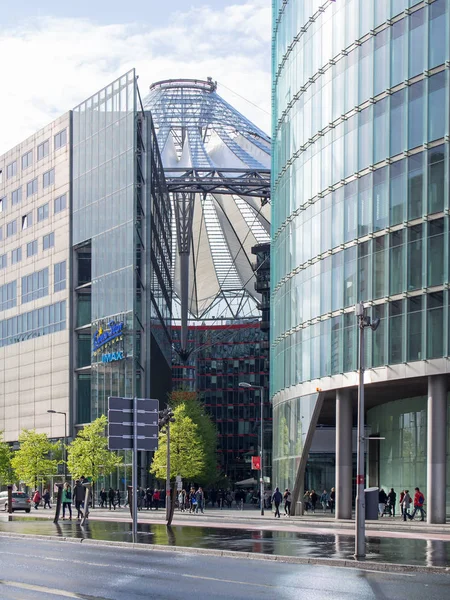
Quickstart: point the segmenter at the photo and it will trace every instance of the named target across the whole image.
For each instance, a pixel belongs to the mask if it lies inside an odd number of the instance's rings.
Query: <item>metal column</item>
[[[352,427],[353,423],[351,394],[349,390],[342,389],[336,391],[336,475],[335,480],[336,490],[336,519],[352,519]]]
[[[428,399],[427,432],[427,523],[446,523],[446,445],[447,423],[447,379],[445,375],[428,376]]]

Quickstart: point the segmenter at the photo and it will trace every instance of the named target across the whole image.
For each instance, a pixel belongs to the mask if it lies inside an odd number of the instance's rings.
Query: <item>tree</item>
[[[39,484],[44,484],[48,477],[56,473],[59,460],[50,457],[59,452],[59,443],[51,443],[45,433],[40,434],[33,430],[23,430],[19,437],[20,448],[14,454],[11,460],[12,466],[18,478],[28,486],[37,488]]]
[[[197,393],[183,390],[172,392],[169,404],[174,408],[184,404],[184,414],[189,417],[197,426],[197,437],[201,444],[204,463],[202,470],[196,477],[196,481],[202,484],[206,484],[215,482],[217,478],[217,430],[215,425],[199,399]]]
[[[79,431],[75,439],[68,445],[67,460],[68,468],[73,477],[77,479],[83,476],[92,480],[94,486],[101,475],[108,475],[112,473],[115,468],[121,464],[123,458],[108,449],[108,442],[105,436],[105,431],[107,424],[107,417],[103,415]]]
[[[12,452],[8,444],[3,441],[3,434],[0,430],[0,481],[4,484],[11,484],[15,479],[15,475],[11,464]]]
[[[201,441],[198,434],[198,425],[194,423],[190,417],[186,415],[185,405],[181,404],[174,409],[174,414],[175,422],[170,424],[170,476],[172,480],[178,475],[185,479],[192,480],[197,479],[199,475],[203,472],[205,465],[205,458]],[[150,470],[158,479],[166,479],[167,451],[167,433],[160,431],[158,448],[155,452]]]

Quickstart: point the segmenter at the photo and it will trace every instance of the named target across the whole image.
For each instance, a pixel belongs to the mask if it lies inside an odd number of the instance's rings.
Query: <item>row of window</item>
[[[37,223],[41,222],[49,218],[50,210],[48,202],[38,207],[36,211]],[[57,214],[65,209],[67,204],[67,198],[65,193],[54,200],[54,214]],[[33,216],[32,211],[23,215],[19,219],[19,223],[22,231],[28,229],[33,223]],[[6,237],[10,237],[17,234],[18,228],[18,220],[16,219],[6,224]],[[3,238],[3,226],[0,226],[0,242]]]
[[[48,234],[43,236],[42,241],[42,248],[44,251],[54,246],[54,231]],[[38,240],[34,240],[26,245],[26,254],[28,258],[37,254],[38,250]],[[11,264],[14,265],[22,260],[22,248],[21,246],[11,251]],[[7,260],[7,253],[0,255],[0,270],[6,268],[8,263]]]
[[[42,183],[43,189],[54,185],[55,181],[55,169],[51,169],[42,175]],[[37,193],[38,189],[38,179],[37,177],[30,181],[26,185],[26,192],[27,198],[32,196]],[[11,205],[14,206],[18,204],[22,201],[22,187],[19,187],[11,192]],[[7,197],[5,196],[0,199],[0,212],[5,212],[7,205]]]
[[[64,330],[66,327],[66,301],[58,302],[57,303],[0,321],[0,347],[18,343],[41,336]]]
[[[0,286],[0,311],[6,310],[15,307],[17,303],[17,285],[16,281],[14,281]]]
[[[36,159],[38,161],[48,156],[50,152],[50,138],[37,146],[36,151]],[[67,130],[65,129],[56,134],[54,137],[54,149],[55,151],[63,147],[67,144]],[[22,170],[25,170],[33,164],[33,149],[21,156],[21,164]],[[18,161],[16,159],[6,166],[6,178],[9,179],[17,175],[18,169]]]

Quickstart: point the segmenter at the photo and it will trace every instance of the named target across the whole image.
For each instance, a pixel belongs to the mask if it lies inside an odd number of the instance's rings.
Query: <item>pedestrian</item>
[[[425,515],[423,507],[425,500],[423,493],[420,491],[419,487],[415,488],[414,502],[413,500],[414,509],[412,515],[410,516],[410,520],[413,520],[418,510],[421,514],[421,518],[420,521],[424,521],[424,517]]]
[[[195,512],[196,504],[195,489],[193,488],[191,488],[189,495],[189,512],[191,513]]]
[[[310,498],[310,491],[308,490],[306,490],[303,497],[304,503],[304,507],[305,511],[309,511],[311,507]]]
[[[108,493],[109,506],[109,510],[113,509],[112,508],[116,509],[115,498],[115,492],[113,488],[111,487],[110,486]]]
[[[120,510],[121,506],[121,501],[120,490],[118,489],[116,489],[115,495],[115,499],[118,507]]]
[[[402,490],[400,494],[400,496],[399,500],[401,516],[403,517],[403,501],[405,493],[405,490]]]
[[[310,497],[311,509],[314,514],[317,502],[319,498],[315,490],[312,490],[310,494]]]
[[[100,492],[100,508],[104,508],[106,507],[107,499],[107,494],[105,489],[103,487]]]
[[[63,512],[62,519],[65,520],[65,512],[67,507],[69,514],[69,519],[72,520],[72,490],[70,484],[67,482],[65,482],[63,487],[62,494],[62,504]]]
[[[403,520],[406,521],[408,516],[410,519],[409,510],[411,502],[411,498],[409,494],[409,490],[405,490],[404,493],[402,503],[402,508]]]
[[[48,506],[49,509],[51,509],[50,500],[50,494],[49,489],[45,489],[44,492],[43,496],[44,504],[44,510]]]
[[[41,500],[41,496],[39,490],[36,488],[32,498],[32,500],[34,504],[35,509],[37,510]]]
[[[289,489],[287,488],[286,487],[285,491],[284,495],[283,495],[285,503],[285,514],[286,516],[290,516],[291,498],[291,493]]]
[[[185,510],[185,500],[186,492],[183,488],[179,493],[178,496],[178,500],[179,510],[182,512],[186,511]]]
[[[155,507],[156,511],[157,509],[158,511],[160,498],[160,494],[159,490],[155,489],[153,493],[153,503]]]
[[[323,508],[323,512],[325,513],[328,506],[329,501],[329,497],[327,491],[325,490],[323,490],[323,492],[320,497],[320,503],[321,503]]]
[[[280,518],[280,516],[279,507],[282,501],[282,495],[277,486],[272,497],[272,500],[275,505],[275,511],[274,516]]]
[[[152,503],[153,499],[153,494],[152,490],[148,487],[147,489],[146,487],[146,508],[147,510],[151,510]]]
[[[378,505],[379,515],[381,518],[384,514],[384,511],[386,506],[387,498],[387,496],[382,487],[379,491]]]
[[[387,495],[389,510],[390,516],[395,517],[395,513],[396,497],[397,497],[396,493],[393,488],[391,488],[389,494]]]
[[[76,480],[76,484],[74,490],[75,507],[77,511],[77,519],[81,519],[83,517],[83,513],[82,509],[85,497],[85,489],[80,480]],[[84,480],[84,477],[80,478]]]
[[[197,515],[200,509],[201,513],[205,512],[204,511],[204,494],[203,490],[200,486],[195,494],[196,505],[196,509],[195,511]]]
[[[336,494],[335,489],[333,486],[331,489],[329,500],[329,506],[332,514],[334,512],[336,499]]]

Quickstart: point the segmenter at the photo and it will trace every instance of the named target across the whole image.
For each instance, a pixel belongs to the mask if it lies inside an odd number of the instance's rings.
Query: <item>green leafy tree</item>
[[[60,450],[60,443],[51,443],[45,433],[38,433],[34,430],[23,430],[19,437],[20,448],[14,454],[11,460],[12,466],[18,478],[28,486],[38,487],[39,484],[44,484],[49,476],[56,474],[58,462],[53,456],[58,454]]]
[[[11,461],[12,457],[12,451],[7,443],[3,442],[3,435],[0,431],[0,481],[4,484],[11,484],[15,480],[15,476],[14,471],[12,467]]]
[[[196,479],[203,473],[205,466],[205,458],[203,445],[199,436],[199,427],[186,413],[186,406],[180,403],[174,410],[174,414],[175,422],[170,424],[170,476],[172,480],[178,475],[185,479],[191,480]],[[155,452],[150,470],[158,479],[165,479],[166,475],[167,453],[167,433],[160,431],[158,448]]]
[[[197,426],[197,436],[202,448],[203,460],[204,466],[195,479],[203,485],[215,482],[218,476],[217,469],[217,429],[210,416],[205,409],[196,392],[179,390],[172,393],[170,399],[169,405],[174,408],[184,405],[184,414],[189,417]]]
[[[100,476],[111,474],[115,468],[121,464],[123,458],[108,449],[108,442],[105,436],[105,432],[107,424],[107,417],[103,415],[79,431],[75,439],[68,445],[67,452],[67,464],[70,472],[74,478],[79,478],[82,476],[91,479],[94,488],[96,482]]]

